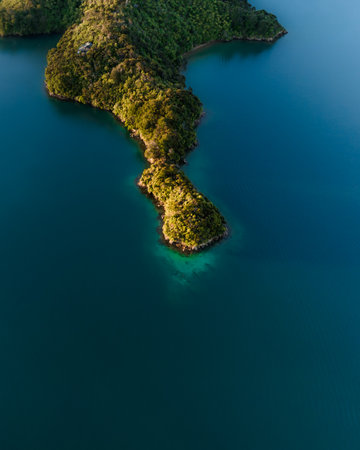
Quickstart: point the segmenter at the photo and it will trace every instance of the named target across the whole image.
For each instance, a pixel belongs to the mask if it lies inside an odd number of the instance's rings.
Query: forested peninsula
[[[185,84],[185,80],[181,72],[185,54],[198,46],[211,41],[229,41],[235,39],[273,41],[286,33],[275,16],[262,10],[256,10],[245,0],[0,0],[0,35],[24,35],[65,31],[56,48],[49,51],[45,79],[49,94],[61,99],[72,100],[110,111],[143,143],[144,154],[149,164],[137,183],[150,196],[161,211],[163,236],[166,242],[185,253],[198,251],[226,236],[227,231],[226,221],[214,204],[196,189],[181,169],[186,154],[196,146],[196,127],[203,111],[200,101]]]

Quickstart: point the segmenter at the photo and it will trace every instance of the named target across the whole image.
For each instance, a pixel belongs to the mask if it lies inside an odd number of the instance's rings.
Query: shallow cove
[[[358,4],[322,0],[315,5],[298,1],[270,0],[256,3],[276,13],[291,33],[274,45],[238,42],[212,47],[194,55],[187,67],[187,80],[204,104],[207,114],[198,131],[200,146],[190,156],[186,170],[194,182],[221,208],[231,225],[232,237],[202,255],[184,259],[158,243],[156,213],[151,203],[139,193],[134,181],[143,169],[143,158],[137,146],[110,115],[84,106],[50,100],[43,89],[42,79],[47,49],[55,44],[56,38],[0,40],[0,110],[1,114],[0,191],[0,360],[0,448],[16,450],[116,450],[250,449],[254,450],[357,449],[360,442],[359,426],[360,404],[358,347],[360,324],[359,289],[360,243],[359,62],[356,57]]]

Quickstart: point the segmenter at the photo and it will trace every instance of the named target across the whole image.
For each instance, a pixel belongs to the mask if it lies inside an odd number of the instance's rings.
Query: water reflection
[[[232,41],[227,43],[219,42],[198,50],[191,55],[191,60],[193,61],[201,59],[205,59],[209,57],[218,57],[224,62],[232,60],[233,58],[240,57],[246,59],[258,56],[264,52],[269,51],[276,45],[276,42],[272,43],[253,41]]]

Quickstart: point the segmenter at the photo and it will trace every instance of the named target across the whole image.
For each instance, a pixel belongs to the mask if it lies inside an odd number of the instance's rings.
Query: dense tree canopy
[[[79,14],[79,6],[82,0],[0,0],[0,35],[18,35],[41,34],[61,31],[65,30],[67,26],[71,25]]]

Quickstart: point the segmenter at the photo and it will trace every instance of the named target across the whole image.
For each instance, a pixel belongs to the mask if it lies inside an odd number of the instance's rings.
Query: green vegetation
[[[187,152],[196,145],[196,125],[201,115],[201,102],[185,85],[185,80],[180,71],[183,61],[183,54],[204,43],[216,40],[247,39],[272,41],[286,32],[274,16],[263,11],[257,11],[244,0],[83,0],[78,20],[68,28],[56,47],[49,52],[46,73],[46,82],[49,93],[60,98],[73,100],[111,111],[145,144],[145,156],[150,164],[141,177],[139,185],[153,197],[156,203],[163,211],[163,235],[166,240],[184,251],[195,251],[224,236],[226,229],[224,218],[212,203],[198,192],[179,168]],[[78,49],[87,41],[93,45],[84,55],[78,55]],[[16,0],[4,0],[0,4],[15,3]],[[46,4],[52,0],[42,0]]]
[[[155,163],[143,172],[139,185],[144,188],[164,210],[162,231],[165,239],[171,244],[185,250],[194,250],[199,249],[223,237],[226,233],[225,220],[213,204],[202,194],[197,191],[181,170],[175,164],[169,164]]]
[[[63,31],[74,22],[79,13],[79,6],[82,0],[0,0],[0,36],[11,35],[19,35],[42,34]]]

